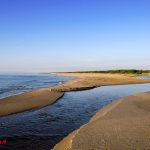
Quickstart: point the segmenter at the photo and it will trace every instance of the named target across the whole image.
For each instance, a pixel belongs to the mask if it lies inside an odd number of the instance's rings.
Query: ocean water
[[[72,79],[72,77],[65,77],[52,75],[44,74],[31,74],[27,75],[0,75],[0,99],[6,97],[18,94],[40,88],[52,86],[59,84],[60,82],[64,82],[68,80]]]
[[[113,101],[129,95],[141,92],[145,92],[150,91],[150,83],[145,84],[125,85],[109,86],[105,86],[97,88],[90,90],[74,92],[67,92],[62,98],[52,105],[36,110],[12,115],[0,118],[0,138],[6,138],[8,143],[8,144],[4,146],[0,145],[0,150],[32,150],[30,149],[39,150],[49,150],[57,143],[68,134],[78,128],[82,125],[88,122],[91,117],[99,110],[106,105]]]

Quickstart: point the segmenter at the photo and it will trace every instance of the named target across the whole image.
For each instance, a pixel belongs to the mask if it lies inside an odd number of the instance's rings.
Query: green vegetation
[[[128,69],[124,69],[120,70],[113,70],[99,71],[79,71],[75,73],[111,73],[116,74],[114,73],[125,74],[139,74],[150,73],[150,70],[138,70],[134,69],[126,70]],[[67,72],[70,73],[72,72]]]

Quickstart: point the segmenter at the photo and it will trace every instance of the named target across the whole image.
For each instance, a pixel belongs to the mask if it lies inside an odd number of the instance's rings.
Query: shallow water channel
[[[39,150],[49,150],[64,137],[71,132],[87,122],[88,122],[91,117],[99,110],[104,106],[110,103],[115,100],[119,99],[125,96],[137,93],[142,92],[150,91],[150,83],[146,84],[125,85],[109,86],[105,86],[97,88],[91,90],[76,92],[69,92],[65,93],[64,97],[63,97],[54,104],[41,109],[29,112],[21,113],[0,118],[0,138],[7,138],[7,144],[3,146],[1,144],[0,149],[5,150],[5,149],[10,150],[32,150],[30,149]]]

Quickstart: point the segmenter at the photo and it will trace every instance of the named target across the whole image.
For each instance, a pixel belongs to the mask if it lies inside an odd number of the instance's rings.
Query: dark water
[[[33,74],[31,75],[0,75],[0,98],[4,98],[5,97],[14,95],[28,91],[35,89],[41,88],[44,87],[53,86],[61,82],[67,81],[68,80],[73,78],[69,77],[63,77],[51,75],[43,74]]]
[[[0,147],[0,150],[6,150],[4,149],[13,150],[32,150],[30,149],[39,150],[49,150],[65,136],[85,123],[89,121],[89,120],[99,109],[115,100],[128,95],[136,93],[150,91],[150,84],[140,84],[138,85],[127,85],[111,86],[107,86],[85,91],[77,92],[69,92],[65,94],[63,98],[62,98],[54,104],[41,109],[35,111],[22,113],[0,118],[0,136],[7,139],[7,145]]]

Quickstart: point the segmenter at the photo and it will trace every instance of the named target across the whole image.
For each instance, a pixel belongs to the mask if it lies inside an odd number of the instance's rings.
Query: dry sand
[[[96,114],[90,121],[90,122],[76,130],[55,146],[53,150],[150,150],[150,92],[139,94],[138,94],[131,96],[126,97],[114,102],[111,104],[105,107]]]
[[[61,92],[50,91],[49,89],[39,89],[41,90],[37,90],[25,93],[19,95],[13,96],[0,100],[0,116],[4,116],[12,114],[29,110],[31,110],[43,107],[53,103],[59,98],[63,96],[63,93]]]
[[[65,92],[70,91],[78,91],[82,90],[91,89],[97,87],[111,85],[115,85],[132,84],[137,84],[146,83],[150,83],[150,79],[142,79],[133,77],[132,78],[133,74],[129,76],[130,75],[113,74],[94,73],[93,73],[56,73],[56,75],[66,76],[70,76],[75,77],[75,79],[67,82],[64,84],[53,87],[52,90]]]

